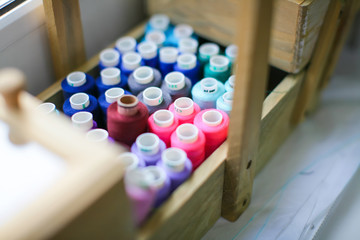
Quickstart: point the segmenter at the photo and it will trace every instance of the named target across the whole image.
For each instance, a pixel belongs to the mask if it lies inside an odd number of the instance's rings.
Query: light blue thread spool
[[[203,43],[199,48],[199,50],[198,59],[202,67],[209,63],[210,58],[215,55],[218,55],[220,50],[219,45],[218,45],[214,43]]]
[[[225,112],[226,112],[229,116],[232,109],[233,97],[233,92],[227,92],[225,93],[217,99],[216,104],[216,108]]]
[[[227,81],[225,83],[225,90],[228,92],[232,92],[234,91],[235,79],[235,75],[231,75]]]
[[[230,63],[230,61],[227,57],[220,55],[215,55],[210,58],[209,64],[206,65],[204,69],[204,77],[212,77],[223,83],[228,79],[231,73],[231,68],[229,67]]]
[[[188,37],[190,38],[183,38],[179,40],[178,48],[180,53],[182,54],[185,53],[190,53],[195,54],[197,53],[198,45],[198,41],[195,39]]]
[[[192,38],[197,39],[197,37],[194,33],[194,32],[193,28],[189,25],[185,24],[179,24],[177,25],[176,25],[170,35],[167,36],[166,45],[171,46],[178,47],[179,40],[183,38],[187,38],[191,37]]]
[[[230,62],[230,68],[232,69],[233,64],[236,60],[238,49],[238,47],[234,44],[230,44],[232,45],[227,46],[225,50],[225,56],[229,58]]]
[[[198,104],[202,110],[212,108],[216,108],[216,102],[219,97],[222,96],[225,91],[224,85],[220,82],[218,81],[214,78],[204,78],[194,86],[191,93],[192,93],[192,97],[194,102]]]
[[[165,33],[159,30],[155,30],[153,31],[147,32],[145,36],[145,41],[148,42],[153,42],[159,48],[163,47],[166,39]]]
[[[164,32],[165,35],[168,36],[171,34],[172,30],[173,27],[171,26],[169,17],[167,15],[163,14],[155,14],[153,15],[152,15],[146,26],[145,31],[147,33],[154,31],[159,31]]]

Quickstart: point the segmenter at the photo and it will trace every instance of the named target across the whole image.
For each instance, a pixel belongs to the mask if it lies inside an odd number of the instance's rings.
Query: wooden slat
[[[43,2],[44,6],[47,26],[55,74],[57,79],[61,78],[85,62],[86,58],[82,26],[81,22],[79,0],[44,0]]]
[[[268,74],[268,58],[273,1],[252,0],[254,1],[241,0],[240,3],[238,23],[239,22],[237,44],[239,47],[236,70],[236,79],[234,93],[233,107],[232,111],[228,137],[229,145],[228,156],[225,167],[224,191],[222,207],[222,216],[231,221],[236,220],[249,204],[252,191],[252,185],[255,171],[256,159],[256,154],[258,146],[261,114],[265,91]]]

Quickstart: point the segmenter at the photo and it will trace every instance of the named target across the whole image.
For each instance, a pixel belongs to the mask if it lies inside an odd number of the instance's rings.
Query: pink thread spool
[[[170,147],[170,141],[171,135],[176,129],[178,125],[178,120],[175,118],[173,113],[168,110],[158,110],[148,118],[148,124],[150,132],[155,133],[160,139],[164,141],[167,147]]]
[[[181,125],[177,127],[176,131],[171,135],[171,147],[176,147],[181,149],[185,151],[188,157],[192,161],[194,171],[205,159],[205,138],[204,133],[200,130],[193,124],[186,123]]]
[[[205,157],[207,158],[213,152],[226,140],[228,132],[229,120],[228,115],[224,112],[220,110],[214,109],[208,109],[202,111],[197,114],[194,120],[194,124],[204,133],[206,139],[205,150]]]
[[[169,106],[169,110],[174,113],[175,118],[179,121],[179,125],[186,123],[193,123],[193,121],[197,113],[201,111],[200,107],[195,103],[194,104],[193,100],[187,97],[182,97],[175,100],[174,103]]]

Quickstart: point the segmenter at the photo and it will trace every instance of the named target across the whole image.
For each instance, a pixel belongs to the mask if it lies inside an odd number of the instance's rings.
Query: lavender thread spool
[[[157,166],[149,166],[145,168],[144,169],[153,176],[151,181],[149,183],[150,187],[152,187],[156,192],[155,202],[154,207],[158,207],[167,199],[170,194],[171,189],[171,185],[170,180],[163,169]]]
[[[166,147],[165,143],[161,140],[159,138],[156,134],[152,133],[143,133],[137,137],[135,143],[132,144],[131,148],[131,152],[138,156],[138,158],[143,160],[144,161],[146,166],[150,166],[155,165],[161,159],[161,155],[162,153],[166,148]]]
[[[137,96],[139,100],[140,101],[145,104],[149,111],[150,115],[154,113],[156,111],[162,109],[167,109],[171,103],[172,102],[171,97],[168,93],[162,91],[160,88],[156,87],[150,87],[141,92],[140,92],[138,96]]]
[[[130,91],[135,95],[138,95],[140,92],[145,90],[146,88],[154,86],[155,87],[160,87],[162,82],[162,80],[160,72],[156,69],[147,66],[143,66],[138,68],[129,76],[128,83]]]

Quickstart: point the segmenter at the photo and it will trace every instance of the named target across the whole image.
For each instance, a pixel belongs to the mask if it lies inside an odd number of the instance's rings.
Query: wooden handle
[[[25,86],[25,78],[24,74],[20,71],[16,69],[12,68],[7,68],[0,71],[0,94],[2,94],[6,103],[8,107],[9,108],[15,110],[19,108],[19,96],[20,92],[24,90]]]

